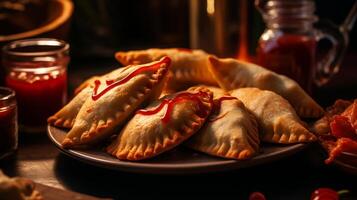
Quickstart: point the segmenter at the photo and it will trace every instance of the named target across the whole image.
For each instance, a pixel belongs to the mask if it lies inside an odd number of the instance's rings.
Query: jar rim
[[[0,86],[0,101],[5,101],[11,99],[15,97],[15,91],[10,88],[6,87],[4,87]],[[6,94],[5,93],[3,97],[2,95],[3,91],[4,92],[8,92]]]
[[[273,8],[279,6],[297,6],[295,5],[303,6],[307,6],[312,8],[315,9],[315,5],[314,1],[310,0],[295,1],[275,0],[269,0],[266,4],[266,8]]]
[[[30,39],[27,39],[19,40],[11,42],[3,47],[2,50],[4,54],[15,56],[45,56],[52,55],[61,54],[69,50],[69,44],[66,42],[62,40],[51,38],[34,38]],[[16,51],[17,48],[26,47],[34,47],[36,46],[45,46],[58,47],[58,49],[48,50],[39,51],[35,52],[30,52]]]
[[[274,21],[277,20],[282,21],[280,20],[287,21],[284,19],[288,19],[296,21],[309,21],[313,23],[317,21],[318,17],[314,15],[315,9],[315,5],[314,1],[308,0],[295,1],[277,0],[268,0],[264,6],[265,7],[260,9],[263,15],[264,20]]]

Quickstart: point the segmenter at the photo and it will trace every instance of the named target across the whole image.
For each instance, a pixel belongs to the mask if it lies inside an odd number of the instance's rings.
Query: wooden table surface
[[[239,170],[219,173],[174,176],[176,175],[155,175],[135,174],[104,169],[82,163],[60,153],[44,133],[35,137],[22,137],[22,142],[16,155],[0,162],[0,168],[10,176],[20,176],[30,178],[39,183],[58,188],[101,197],[110,197],[116,199],[138,197],[147,197],[151,199],[174,197],[210,197],[214,196],[221,197],[231,196],[237,199],[248,199],[248,195],[254,191],[260,191],[266,194],[269,199],[285,199],[296,200],[307,199],[313,190],[320,187],[330,187],[338,190],[347,189],[351,191],[351,195],[348,199],[357,199],[357,187],[356,176],[344,172],[335,166],[327,166],[323,163],[324,153],[317,144],[312,145],[305,150],[288,158],[259,166]]]
[[[116,199],[142,197],[149,199],[167,199],[173,197],[217,197],[221,198],[230,196],[241,200],[248,199],[250,192],[260,191],[266,194],[268,200],[277,200],[282,199],[297,200],[308,199],[313,190],[322,187],[330,187],[336,190],[346,189],[350,191],[348,199],[357,199],[357,176],[345,172],[333,165],[329,166],[322,163],[326,156],[317,143],[313,144],[303,151],[284,159],[270,163],[241,170],[217,173],[178,176],[172,175],[155,175],[135,174],[104,169],[82,163],[65,155],[60,153],[47,137],[46,133],[35,135],[28,135],[20,132],[20,143],[18,151],[12,156],[5,160],[0,161],[0,167],[8,176],[20,176],[29,178],[39,183],[58,188],[101,197],[110,197]],[[104,69],[92,68],[86,65],[96,66],[89,62],[75,69],[70,69],[70,83],[71,89],[89,75],[112,69],[114,67]],[[323,103],[327,104],[336,99],[330,96],[336,93],[336,97],[357,98],[357,92],[349,92],[349,87],[356,88],[357,82],[356,85],[340,88],[338,93],[336,89],[325,89],[326,92],[321,92],[320,97]]]

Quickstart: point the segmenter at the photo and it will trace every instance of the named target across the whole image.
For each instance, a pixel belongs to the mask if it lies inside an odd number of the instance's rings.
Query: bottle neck
[[[314,14],[315,9],[315,5],[313,1],[309,0],[301,0],[297,1],[287,0],[270,0],[266,3],[263,15],[264,19],[268,28],[271,29],[278,29],[296,31],[302,32],[311,31],[313,28],[313,24],[317,21],[317,17]]]

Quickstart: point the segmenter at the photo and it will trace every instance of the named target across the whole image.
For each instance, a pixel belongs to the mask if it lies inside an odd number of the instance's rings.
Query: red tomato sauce
[[[100,80],[96,80],[95,83],[94,92],[93,90],[92,98],[94,101],[97,100],[105,94],[114,88],[123,84],[124,84],[137,75],[146,71],[155,70],[159,68],[162,64],[165,64],[170,65],[171,61],[171,59],[170,58],[166,56],[167,57],[163,57],[160,61],[156,62],[140,67],[127,75],[123,78],[119,80],[114,82],[113,80],[106,80],[106,85],[107,87],[102,90],[102,91],[98,93],[98,90],[101,84]]]
[[[203,118],[208,115],[209,111],[205,105],[202,102],[201,98],[204,97],[208,97],[208,94],[201,91],[197,93],[181,92],[171,99],[164,99],[160,104],[160,105],[155,108],[148,110],[141,110],[137,111],[137,114],[146,115],[153,115],[159,112],[166,106],[166,109],[164,114],[162,118],[161,119],[163,123],[167,123],[170,121],[170,117],[172,112],[175,105],[181,102],[188,101],[193,101],[197,104],[198,116],[203,117]]]
[[[313,78],[315,67],[315,53],[316,43],[314,39],[310,37],[306,36],[296,35],[282,35],[266,41],[262,40],[259,42],[257,52],[258,64],[266,68],[276,72],[287,76],[293,79],[301,85],[306,91],[311,92],[312,88]]]
[[[32,74],[24,72],[11,72],[6,78],[6,85],[14,90],[15,90],[18,105],[19,117],[19,123],[26,126],[41,126],[46,125],[47,121],[45,120],[63,106],[66,101],[67,95],[67,76],[65,72],[55,71],[51,71],[50,73]]]

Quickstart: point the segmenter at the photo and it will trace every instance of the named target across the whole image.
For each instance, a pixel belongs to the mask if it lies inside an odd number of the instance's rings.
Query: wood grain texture
[[[110,199],[98,198],[82,194],[64,190],[62,190],[44,185],[42,184],[36,184],[36,188],[42,195],[45,200],[108,200]]]
[[[18,176],[28,178],[36,182],[36,187],[42,194],[45,200],[97,200],[102,199],[73,192],[70,191],[71,189],[62,184],[60,180],[57,176],[58,171],[56,170],[57,158],[60,152],[51,143],[44,132],[37,135],[27,135],[24,133],[20,133],[20,139],[19,137],[20,145],[18,151],[13,155],[3,160],[0,160],[0,169],[2,169],[6,175],[13,177]]]

